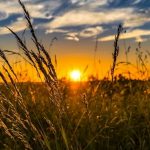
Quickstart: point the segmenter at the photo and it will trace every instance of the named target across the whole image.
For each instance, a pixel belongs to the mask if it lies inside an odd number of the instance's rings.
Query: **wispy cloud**
[[[0,10],[0,20],[3,20],[7,18],[8,16],[5,12],[1,12]]]
[[[78,43],[79,39],[79,34],[75,32],[71,32],[73,33],[67,33],[65,39],[70,40],[77,41]]]
[[[99,26],[97,26],[95,27],[87,28],[82,30],[79,34],[80,37],[85,37],[86,38],[95,36],[103,32],[103,28]]]
[[[91,7],[97,7],[107,5],[109,0],[71,0],[72,5],[73,4],[76,4],[80,6],[86,5],[86,8],[89,4],[90,6]]]
[[[68,31],[67,30],[59,29],[48,29],[44,32],[47,34],[56,33],[67,33]]]
[[[43,0],[22,0],[25,4],[30,13],[32,18],[36,21],[38,29],[44,29],[46,34],[51,33],[59,33],[64,35],[64,38],[71,40],[79,41],[80,38],[87,38],[95,36],[96,34],[100,34],[105,31],[104,29],[108,30],[106,31],[112,30],[112,26],[110,29],[110,25],[113,26],[117,24],[121,23],[128,29],[133,29],[137,28],[137,32],[139,27],[144,29],[144,25],[147,23],[150,23],[150,10],[146,6],[147,0],[140,1],[142,0],[133,0],[129,8],[127,5],[131,1],[113,0]],[[24,29],[25,25],[20,26],[21,22],[18,18],[23,17],[23,12],[16,0],[0,0],[0,20],[6,21],[5,26],[9,26],[14,28],[16,32],[20,31]],[[7,32],[1,24],[0,29],[2,31],[0,34],[6,34]],[[71,33],[76,33],[76,35],[70,36],[66,34]],[[142,3],[142,6],[139,5]],[[44,20],[43,22],[40,20]],[[13,21],[18,20],[15,22]]]
[[[139,41],[137,42],[142,41],[143,41],[144,38],[141,37],[146,36],[150,36],[150,30],[135,29],[135,30],[125,33],[122,34],[120,38],[121,39],[132,39],[133,38],[137,40],[135,41]],[[102,42],[111,41],[115,39],[115,35],[109,35],[111,36],[107,36],[99,39],[99,41],[104,41]]]
[[[65,39],[70,40],[78,41],[82,38],[87,38],[94,37],[103,32],[103,28],[99,26],[97,26],[95,27],[87,28],[82,30],[79,32],[70,32],[66,33]]]
[[[118,21],[128,20],[130,15],[131,17],[136,14],[134,14],[134,9],[132,8],[123,8],[119,9],[105,10],[105,9],[101,12],[92,12],[80,9],[73,10],[66,13],[61,16],[56,17],[53,21],[48,24],[49,27],[53,28],[57,28],[69,26],[73,26],[88,25],[104,24],[108,23],[112,23]]]
[[[140,14],[136,13],[138,14],[132,15],[125,21],[124,22],[124,27],[129,27],[133,28],[141,26],[149,22],[150,22],[149,14]]]
[[[132,28],[138,27],[142,26],[147,23],[150,22],[149,13],[147,14],[138,12],[135,8],[129,7],[131,8],[124,8],[106,9],[101,9],[101,11],[99,12],[93,11],[89,11],[84,9],[78,8],[74,10],[71,10],[67,12],[60,16],[55,17],[52,21],[44,25],[45,27],[55,29],[57,28],[70,27],[82,26],[87,25],[85,26],[101,25],[110,24],[118,22],[122,23],[125,27]]]
[[[19,18],[16,22],[12,22],[9,26],[9,29],[10,27],[13,31],[18,32],[19,32],[25,29],[26,28],[26,24],[24,20],[20,19]],[[5,27],[0,27],[0,35],[10,34],[10,31]]]
[[[27,10],[31,11],[30,12],[30,15],[34,18],[47,18],[47,19],[52,16],[51,15],[54,9],[60,5],[59,1],[57,0],[48,2],[47,0],[45,1],[44,1],[37,3],[36,1],[32,1],[32,2],[29,0],[24,0]],[[1,1],[0,4],[0,10],[8,16],[15,14],[23,14],[22,9],[19,5],[17,1],[15,0],[7,0],[5,1]]]
[[[135,4],[137,4],[141,2],[143,0],[136,0],[132,3]]]

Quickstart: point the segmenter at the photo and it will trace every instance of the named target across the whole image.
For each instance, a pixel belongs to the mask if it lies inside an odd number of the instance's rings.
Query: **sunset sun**
[[[78,70],[72,70],[70,73],[70,79],[73,81],[80,81],[81,79],[81,72]]]

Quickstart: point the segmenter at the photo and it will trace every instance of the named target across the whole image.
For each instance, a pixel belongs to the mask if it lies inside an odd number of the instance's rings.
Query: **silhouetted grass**
[[[0,72],[0,76],[3,82],[0,86],[0,149],[9,150],[7,149],[18,150],[24,149],[45,150],[91,150],[95,149],[114,150],[131,150],[133,149],[148,150],[150,146],[150,80],[133,80],[125,78],[122,74],[116,77],[115,72],[119,50],[119,38],[122,31],[122,26],[120,25],[118,29],[114,44],[113,61],[111,72],[112,81],[105,79],[100,81],[92,76],[88,82],[74,83],[66,81],[58,80],[56,72],[50,56],[42,44],[38,40],[33,26],[31,22],[31,18],[23,3],[19,0],[20,5],[23,9],[28,28],[31,34],[33,43],[35,44],[36,50],[34,51],[29,49],[27,44],[12,30],[8,28],[17,40],[19,47],[24,54],[23,56],[19,53],[13,52],[9,50],[0,50],[0,56],[5,63],[2,65],[2,69]],[[10,53],[21,57],[31,65],[37,71],[39,78],[44,77],[44,82],[38,83],[24,83],[18,82],[19,80],[12,66],[7,57],[6,53]],[[148,73],[147,67],[139,46],[137,53],[139,63],[142,67],[143,73]],[[55,55],[55,64],[57,64],[57,59]],[[73,90],[73,86],[79,87]]]

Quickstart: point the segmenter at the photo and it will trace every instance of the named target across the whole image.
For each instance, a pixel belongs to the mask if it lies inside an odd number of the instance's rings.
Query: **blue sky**
[[[97,67],[101,72],[104,76],[110,68],[112,61],[112,57],[114,36],[117,30],[118,25],[121,23],[126,31],[126,33],[121,34],[121,41],[120,45],[121,49],[119,56],[119,61],[126,61],[125,51],[129,45],[130,47],[131,45],[132,53],[130,60],[136,62],[136,60],[132,57],[138,44],[138,42],[142,42],[146,50],[149,50],[150,46],[149,37],[150,39],[150,0],[22,0],[30,14],[32,18],[32,22],[35,28],[40,41],[44,43],[49,51],[49,44],[52,38],[57,37],[58,39],[54,45],[51,52],[54,56],[56,53],[58,60],[58,65],[62,74],[64,74],[60,76],[65,76],[66,72],[72,68],[81,68],[82,71],[88,64],[89,68],[89,72],[95,72],[95,68],[92,66],[94,61],[94,52],[96,37],[98,37],[99,44],[98,49],[96,56],[96,60],[98,63],[101,62]],[[18,48],[15,40],[5,26],[9,27],[21,35],[22,31],[26,28],[26,24],[22,10],[19,5],[17,0],[0,0],[0,48],[4,49],[8,49],[15,50]],[[28,39],[29,39],[29,35],[27,31],[26,35]],[[30,46],[31,40],[28,40]],[[104,70],[100,70],[101,67]]]
[[[80,41],[81,39],[85,39],[89,38],[93,39],[97,34],[100,41],[109,41],[114,39],[114,34],[116,30],[117,24],[122,23],[127,32],[122,38],[128,39],[131,38],[135,39],[135,41],[145,41],[149,39],[150,33],[150,1],[148,0],[22,0],[25,4],[31,15],[36,29],[41,30],[46,34],[50,34],[55,33],[60,34],[64,39],[69,40]],[[0,35],[9,34],[9,31],[4,26],[9,26],[17,32],[23,31],[27,24],[24,21],[22,11],[16,0],[0,0]]]

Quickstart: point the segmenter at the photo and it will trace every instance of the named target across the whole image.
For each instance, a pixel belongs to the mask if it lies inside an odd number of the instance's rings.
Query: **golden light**
[[[70,78],[72,81],[76,81],[76,82],[81,80],[81,72],[78,70],[74,70],[70,72]]]

